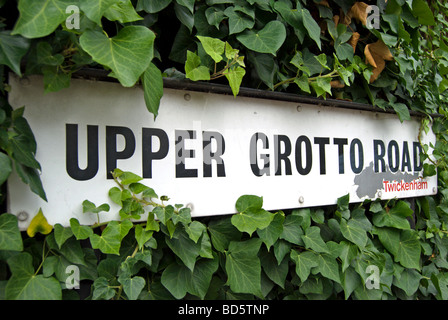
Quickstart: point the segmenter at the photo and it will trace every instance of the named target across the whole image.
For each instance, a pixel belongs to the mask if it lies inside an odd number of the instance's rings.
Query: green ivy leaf
[[[321,253],[330,253],[326,244],[323,240],[320,234],[320,228],[316,226],[312,226],[308,228],[307,228],[304,235],[301,236],[301,237],[305,244],[305,247]]]
[[[267,23],[264,28],[258,31],[251,30],[247,30],[237,36],[238,41],[251,50],[262,53],[269,53],[275,56],[277,51],[282,45],[286,38],[286,29],[282,22],[275,20]]]
[[[270,224],[266,228],[257,230],[257,234],[262,240],[265,244],[268,250],[269,250],[272,245],[278,240],[280,236],[283,232],[283,223],[285,219],[285,217],[283,213],[278,212],[274,215],[273,219]]]
[[[57,244],[60,250],[61,247],[69,238],[73,236],[73,232],[70,227],[64,227],[60,224],[55,224],[54,229],[54,237]]]
[[[312,268],[317,267],[318,263],[316,254],[310,251],[306,251],[299,253],[295,250],[291,250],[290,255],[291,258],[294,262],[296,267],[295,268],[296,273],[299,277],[302,282],[305,282],[310,274]]]
[[[93,230],[88,226],[82,225],[81,226],[79,222],[80,221],[75,218],[71,218],[70,221],[70,225],[71,229],[77,240],[83,240],[88,238],[93,235]]]
[[[195,266],[196,260],[199,254],[201,247],[201,243],[196,243],[190,239],[187,233],[182,229],[178,234],[177,238],[173,238],[165,237],[166,243],[171,250],[180,258],[187,268],[193,271]]]
[[[428,3],[423,0],[414,0],[412,3],[412,12],[418,19],[418,23],[421,24],[425,25],[429,25],[431,26],[435,24],[435,21],[434,16],[429,6],[428,7]]]
[[[83,0],[79,0],[81,9],[86,15],[89,19],[101,26],[101,18],[110,7],[119,3],[121,1],[119,0],[101,0],[95,1]],[[64,8],[64,13],[65,11],[65,6]]]
[[[23,251],[23,246],[22,237],[20,231],[18,227],[18,221],[16,216],[8,213],[0,214],[0,250]]]
[[[228,277],[227,283],[233,292],[238,293],[251,293],[261,298],[263,296],[261,290],[261,266],[260,261],[257,255],[261,245],[261,240],[257,238],[254,238],[249,240],[238,242],[231,241],[229,245],[229,249],[226,253],[226,260],[225,267]]]
[[[123,289],[125,293],[129,300],[136,300],[146,284],[145,279],[139,276],[135,276],[133,277],[119,277],[118,280],[123,286]]]
[[[334,281],[338,283],[341,283],[340,278],[339,265],[336,260],[336,259],[331,256],[327,254],[320,254],[318,257],[316,271],[320,272],[323,276]]]
[[[73,0],[44,0],[40,1],[26,0],[20,0],[18,6],[20,15],[11,34],[14,35],[19,34],[27,38],[38,38],[46,36],[52,33],[66,18],[68,15],[64,12],[68,6],[73,4]]]
[[[153,47],[155,35],[152,31],[143,26],[126,26],[118,32],[116,36],[110,38],[102,32],[89,30],[83,33],[80,38],[80,44],[83,49],[92,56],[93,60],[111,69],[113,73],[109,75],[117,78],[123,86],[130,87],[134,85],[139,78],[148,67],[153,57]]]
[[[111,221],[102,232],[101,235],[94,234],[90,235],[90,241],[93,249],[98,249],[102,252],[106,254],[112,254],[119,255],[119,252],[121,244],[122,237],[121,236],[121,227],[119,221]]]
[[[418,272],[414,269],[408,269],[406,268],[398,275],[393,278],[393,284],[399,288],[405,291],[406,295],[411,296],[415,293],[416,293],[419,288],[420,284],[420,280],[421,280],[423,276]]]
[[[24,252],[13,256],[7,260],[12,275],[7,284],[5,290],[5,298],[9,300],[58,300],[62,299],[62,292],[60,282],[51,276],[47,278],[40,274],[36,276],[32,263],[33,257],[28,253]]]
[[[407,217],[412,216],[413,212],[408,203],[404,201],[398,201],[395,206],[390,209],[387,208],[375,213],[374,214],[372,220],[375,226],[380,227],[391,227],[399,229],[410,229],[410,225]]]
[[[208,226],[208,229],[210,233],[212,243],[215,249],[220,252],[223,252],[228,249],[229,243],[232,241],[240,241],[242,234],[231,222],[231,218],[222,218],[222,219],[211,221]]]
[[[319,48],[320,50],[321,48],[321,41],[320,39],[321,29],[310,13],[307,9],[301,9],[302,14],[303,24],[307,31],[308,31],[308,35],[315,41]]]
[[[220,40],[221,39],[216,39],[211,37],[201,36],[197,36],[197,37],[200,41],[205,51],[215,62],[215,63],[219,63],[223,59],[222,55],[224,54],[225,44],[226,43]]]
[[[302,237],[304,233],[302,229],[303,217],[296,215],[291,214],[286,216],[283,225],[283,230],[279,237],[279,238],[287,241],[294,244],[303,246],[304,244]]]
[[[199,56],[192,52],[188,50],[187,51],[187,59],[185,63],[185,67],[186,77],[191,80],[195,81],[206,80],[210,80],[210,73],[208,67],[201,65],[201,62]]]
[[[0,31],[0,64],[4,64],[10,67],[12,71],[21,77],[20,63],[23,57],[27,52],[30,46],[30,41],[27,39],[20,36],[15,36],[10,34],[10,31]]]
[[[232,6],[224,9],[224,14],[228,17],[229,29],[229,34],[237,34],[247,29],[251,29],[254,27],[255,23],[254,17],[247,14],[239,10]]]
[[[360,228],[357,222],[351,219],[347,222],[345,219],[341,219],[340,226],[341,232],[344,237],[345,238],[358,246],[358,247],[363,248],[366,246],[368,239],[366,231],[364,229]]]
[[[121,0],[109,7],[104,11],[104,15],[108,20],[113,21],[118,21],[122,23],[135,22],[133,21],[143,20],[143,18],[137,14],[135,10],[131,1],[129,0]]]
[[[384,227],[385,228],[377,228],[375,232],[378,234],[380,241],[384,246],[394,257],[395,261],[399,262],[403,266],[407,268],[414,268],[420,271],[420,262],[421,248],[417,233],[415,230],[402,230]]]
[[[232,90],[232,92],[235,97],[238,95],[241,83],[246,71],[245,70],[244,68],[238,66],[234,68],[233,68],[227,72],[225,74],[226,77]]]
[[[97,300],[101,299],[108,300],[114,297],[116,293],[114,289],[109,286],[109,284],[108,280],[104,277],[100,277],[96,279],[95,280],[93,284],[92,297],[93,300]]]
[[[7,180],[9,176],[12,171],[12,162],[8,155],[2,152],[0,152],[0,185],[1,185]]]
[[[151,62],[149,66],[143,74],[142,79],[142,87],[143,85],[145,103],[148,110],[150,112],[154,115],[154,119],[156,119],[158,112],[160,101],[163,95],[163,80],[161,71]]]

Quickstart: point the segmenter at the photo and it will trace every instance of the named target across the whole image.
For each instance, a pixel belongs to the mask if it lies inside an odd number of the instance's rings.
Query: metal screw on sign
[[[184,95],[184,99],[187,101],[190,101],[191,99],[191,95],[187,93],[187,94]]]
[[[22,222],[26,221],[28,219],[29,215],[28,213],[24,211],[20,211],[17,215],[17,219]]]
[[[304,198],[305,197],[301,196],[299,198],[299,203],[303,204],[304,202]]]

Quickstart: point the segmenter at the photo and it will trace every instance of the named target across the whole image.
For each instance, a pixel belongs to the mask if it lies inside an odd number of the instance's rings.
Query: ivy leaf
[[[251,50],[262,53],[269,53],[275,56],[277,51],[282,45],[286,38],[286,29],[282,22],[276,20],[270,22],[266,24],[264,28],[258,31],[251,30],[247,30],[237,36],[238,41]]]
[[[168,6],[172,1],[173,0],[156,0],[158,1],[150,0],[138,0],[136,8],[137,11],[145,10],[148,13],[156,13],[162,10]]]
[[[225,269],[228,276],[227,285],[229,285],[232,291],[236,293],[248,293],[253,294],[261,298],[263,296],[261,290],[261,266],[260,261],[257,255],[261,244],[261,240],[257,238],[254,238],[249,240],[238,242],[231,241],[229,245],[229,249],[226,253],[226,258]]]
[[[405,268],[398,276],[394,276],[393,280],[393,284],[399,288],[405,291],[406,295],[411,296],[419,289],[420,281],[421,280],[423,276],[417,271],[415,269],[411,269]]]
[[[104,12],[104,16],[111,21],[118,21],[122,23],[132,22],[140,20],[143,20],[143,18],[137,14],[135,10],[131,1],[129,0],[121,0],[112,5]]]
[[[187,51],[187,59],[185,63],[185,67],[186,77],[191,80],[195,81],[206,80],[210,80],[210,73],[208,67],[201,65],[201,62],[199,56],[192,52],[188,50]]]
[[[273,214],[263,209],[252,208],[248,208],[243,212],[239,213],[232,216],[231,221],[234,226],[241,232],[246,232],[250,235],[258,229],[263,229],[267,227],[271,222],[274,216]]]
[[[60,249],[62,245],[66,242],[66,240],[73,236],[73,232],[70,227],[64,227],[60,224],[59,223],[54,225],[54,237],[57,244],[59,248]]]
[[[71,73],[65,73],[61,71],[56,67],[50,66],[46,66],[42,68],[44,84],[44,93],[55,92],[61,90],[70,86],[71,77]]]
[[[220,252],[223,252],[228,249],[230,241],[240,241],[242,234],[231,222],[231,218],[222,218],[224,219],[214,220],[209,223],[208,228],[211,237],[211,241],[215,249]]]
[[[260,259],[262,267],[268,278],[283,289],[285,288],[285,284],[286,278],[288,274],[289,268],[289,259],[283,259],[281,263],[278,265],[276,258],[272,252],[267,252],[264,249],[260,255]]]
[[[33,266],[33,257],[28,253],[24,252],[13,256],[7,260],[12,275],[7,284],[5,290],[5,298],[9,300],[62,300],[62,292],[60,282],[53,277],[47,277],[47,278],[40,274],[36,276]]]
[[[36,194],[44,200],[47,201],[46,194],[43,188],[39,173],[37,169],[28,167],[15,160],[14,163],[15,168],[18,175],[25,184],[29,184],[31,191]]]
[[[48,223],[41,209],[39,209],[38,214],[34,216],[29,225],[27,229],[27,233],[29,237],[34,237],[37,232],[38,232],[45,235],[50,233],[53,229],[53,226]]]
[[[68,6],[73,4],[73,0],[44,0],[40,1],[26,0],[20,0],[18,6],[20,15],[11,34],[14,35],[19,34],[27,38],[40,38],[50,34],[66,19],[67,15],[65,11]]]
[[[435,21],[434,16],[429,6],[428,7],[428,3],[423,0],[414,0],[412,3],[412,12],[418,19],[418,23],[421,24],[425,25],[429,25],[431,26],[435,24]]]
[[[358,246],[358,247],[363,248],[366,246],[368,239],[366,231],[360,227],[359,226],[357,222],[351,219],[347,222],[345,219],[341,219],[340,225],[340,229],[342,234],[345,238]]]
[[[18,227],[18,221],[16,216],[8,213],[0,214],[0,250],[23,251],[23,246],[22,237],[20,231]]]
[[[145,285],[146,284],[145,279],[139,276],[136,276],[132,277],[119,277],[118,280],[123,286],[123,289],[129,300],[137,300],[138,297]]]
[[[408,108],[405,104],[401,103],[390,103],[397,114],[401,122],[409,120],[411,120],[410,113]]]
[[[0,152],[0,185],[1,185],[7,180],[9,176],[12,171],[12,162],[8,155],[2,152]]]
[[[101,26],[101,18],[110,7],[119,3],[121,1],[119,0],[99,0],[95,1],[83,0],[79,0],[80,2],[80,7],[81,9],[89,19]],[[65,11],[65,6],[64,8],[64,13]]]
[[[201,299],[204,299],[210,286],[213,274],[215,273],[219,265],[219,261],[216,257],[212,259],[203,259],[199,260],[196,264],[193,272],[188,279],[187,290],[190,294],[197,296]]]
[[[90,241],[93,249],[98,249],[102,252],[106,254],[112,254],[119,255],[119,251],[121,244],[121,229],[119,221],[111,221],[102,232],[101,235],[94,234],[90,235]]]
[[[201,36],[197,36],[197,37],[200,41],[206,53],[217,63],[218,63],[223,60],[222,56],[224,53],[225,46],[225,42],[221,41],[220,39],[216,39],[211,37]]]
[[[251,29],[254,27],[255,23],[254,17],[251,17],[251,16],[244,13],[232,6],[230,7],[229,7],[224,10],[224,14],[230,19],[228,19],[229,29],[229,34],[236,34],[241,32],[245,30],[246,29]]]
[[[146,231],[141,225],[137,225],[135,228],[135,239],[136,239],[139,246],[139,249],[142,249],[146,242],[147,242],[152,238],[153,232],[154,231]]]
[[[410,224],[406,217],[412,216],[413,212],[408,203],[404,201],[398,201],[395,206],[390,209],[389,208],[383,209],[381,211],[374,213],[372,220],[375,226],[380,227],[390,227],[400,229],[410,229]]]
[[[109,284],[108,280],[104,277],[100,277],[94,280],[93,286],[92,299],[95,300],[103,299],[108,300],[115,296],[116,293],[114,289],[109,286]]]
[[[278,240],[283,231],[283,223],[285,219],[285,217],[283,213],[276,213],[273,218],[272,222],[266,228],[257,230],[257,234],[262,240],[265,244],[268,250],[269,250],[272,245]]]
[[[316,267],[316,271],[320,272],[323,276],[334,281],[338,283],[341,283],[340,279],[339,266],[335,258],[327,254],[320,254],[318,257],[318,262],[317,260],[318,266]]]
[[[154,115],[154,120],[157,117],[161,99],[163,95],[163,79],[161,71],[151,62],[149,66],[145,71],[142,76],[142,84],[144,92],[144,98],[147,109]]]
[[[235,97],[238,95],[240,86],[243,78],[246,72],[244,68],[238,66],[234,68],[233,68],[226,73],[225,75],[227,79],[232,90],[232,92]]]
[[[305,232],[305,235],[302,235],[301,237],[305,244],[305,248],[311,249],[317,252],[324,253],[330,253],[326,244],[323,240],[320,234],[320,228],[316,226],[310,226],[312,227],[307,228]]]
[[[70,225],[71,229],[77,240],[83,240],[88,238],[93,235],[93,230],[88,226],[80,225],[79,221],[75,218],[71,218],[70,221]]]
[[[383,228],[377,228],[375,232],[378,234],[380,241],[384,246],[394,257],[395,261],[400,263],[403,267],[410,268],[414,268],[420,271],[420,264],[421,248],[417,233],[415,230],[402,230],[385,227]]]
[[[187,293],[188,280],[191,276],[191,271],[185,266],[179,264],[175,262],[167,266],[164,270],[161,277],[161,282],[164,287],[177,299],[182,299]]]
[[[287,241],[294,244],[303,246],[304,244],[302,238],[303,234],[302,225],[303,221],[303,217],[296,215],[291,214],[286,216],[283,225],[283,230],[279,237],[279,238]]]
[[[310,274],[312,268],[317,267],[318,263],[316,254],[310,251],[305,251],[301,253],[299,253],[295,250],[291,250],[290,256],[293,261],[294,261],[296,266],[295,269],[296,273],[299,277],[302,282],[305,282]]]
[[[301,9],[302,14],[302,18],[303,24],[307,31],[308,31],[308,35],[315,41],[319,48],[320,50],[321,48],[321,42],[320,37],[321,29],[310,13],[307,9]]]
[[[20,36],[15,36],[10,34],[10,31],[0,31],[0,64],[4,64],[10,67],[12,71],[21,77],[20,63],[22,58],[28,50],[31,42],[27,39]]]
[[[151,30],[143,26],[126,26],[118,32],[116,36],[110,38],[102,32],[98,31],[88,30],[83,33],[80,38],[80,45],[92,58],[96,62],[108,67],[113,71],[112,75],[118,79],[123,86],[130,87],[134,85],[139,78],[148,67],[153,57],[153,47],[155,35]]]
[[[194,270],[196,259],[199,255],[201,247],[201,243],[196,243],[192,240],[191,240],[186,232],[182,230],[179,234],[177,238],[173,238],[165,237],[166,243],[171,250],[179,257],[186,266],[186,267],[192,271]]]

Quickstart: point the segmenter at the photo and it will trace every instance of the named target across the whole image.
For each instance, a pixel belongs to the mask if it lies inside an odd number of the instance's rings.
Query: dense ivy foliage
[[[6,194],[5,183],[13,170],[39,197],[46,198],[40,179],[40,165],[35,157],[38,146],[24,115],[27,107],[13,110],[7,102],[9,71],[23,77],[32,74],[42,74],[47,94],[69,87],[71,78],[84,68],[104,69],[125,87],[142,85],[147,109],[157,118],[164,77],[228,84],[237,96],[240,86],[360,102],[394,110],[401,121],[410,120],[410,110],[422,113],[421,132],[433,130],[437,138],[436,145],[424,146],[424,175],[439,175],[439,194],[413,200],[370,201],[360,204],[350,204],[348,196],[339,198],[335,207],[269,212],[263,209],[263,199],[255,195],[242,195],[235,204],[238,214],[224,217],[192,219],[189,209],[141,183],[141,178],[130,172],[114,171],[116,186],[108,191],[111,201],[121,206],[120,221],[99,222],[92,226],[84,226],[72,218],[69,226],[49,225],[42,211],[32,221],[26,233],[18,230],[17,217],[8,213],[0,214],[0,299],[75,299],[81,297],[67,280],[76,278],[78,269],[82,288],[88,288],[87,298],[100,299],[448,299],[447,223],[448,217],[447,123],[448,53],[447,21],[448,5],[442,1],[398,0],[363,2],[344,0],[157,0],[41,0],[0,0],[0,181],[3,199]],[[97,205],[86,199],[83,204],[84,214],[97,214],[111,209],[108,204]],[[369,4],[377,6],[379,16],[372,20]],[[140,224],[131,221],[144,215],[148,218]]]

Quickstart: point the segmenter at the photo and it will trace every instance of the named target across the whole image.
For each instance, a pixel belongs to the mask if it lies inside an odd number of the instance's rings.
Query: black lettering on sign
[[[176,169],[176,178],[198,177],[197,169],[187,169],[185,166],[185,158],[195,158],[195,151],[190,149],[185,149],[185,140],[196,139],[196,131],[188,130],[175,130],[175,149],[176,165],[175,163]]]
[[[99,166],[99,149],[98,126],[90,125],[87,126],[87,165],[85,169],[79,169],[78,148],[78,124],[66,124],[66,171],[70,177],[76,180],[83,181],[91,179],[97,174]]]
[[[364,158],[363,147],[362,143],[359,139],[355,138],[356,139],[353,139],[350,145],[350,162],[353,173],[358,174],[362,172],[364,165]],[[358,162],[357,160],[358,165],[356,165],[355,148],[356,147],[357,147],[358,153]]]
[[[326,173],[326,164],[325,145],[326,145],[330,143],[330,139],[326,137],[315,137],[314,140],[314,144],[318,144],[319,146],[319,157],[320,169],[320,173],[321,175],[325,175]]]
[[[400,153],[398,144],[395,140],[391,140],[388,145],[388,162],[389,168],[391,172],[395,173],[398,171],[400,163]]]
[[[112,173],[117,167],[117,160],[122,159],[127,159],[131,157],[134,153],[136,144],[135,137],[131,129],[126,127],[118,126],[106,126],[106,165],[107,179],[113,179]],[[117,135],[122,135],[125,140],[125,146],[123,150],[119,151],[117,149]]]
[[[414,167],[414,172],[417,172],[422,170],[423,168],[423,164],[420,159],[420,153],[422,153],[422,147],[420,143],[418,142],[413,142],[413,149]]]
[[[292,175],[291,164],[289,157],[292,150],[291,143],[288,137],[284,135],[274,135],[274,146],[275,164],[276,167],[275,171],[275,175],[282,175],[282,167],[281,162],[284,161],[285,173],[287,175]],[[281,152],[281,143],[284,147],[284,152]]]
[[[380,172],[379,167],[380,163],[381,165],[381,172],[385,172],[385,162],[384,157],[386,153],[384,142],[381,140],[373,140],[374,148],[374,172],[376,173]]]
[[[312,152],[311,143],[308,137],[307,137],[303,135],[299,137],[298,137],[296,141],[295,148],[296,168],[300,175],[307,175],[311,171],[312,165]],[[302,161],[302,143],[306,144],[305,145],[305,166],[303,166]]]
[[[215,132],[203,131],[203,177],[212,177],[212,160],[216,162],[217,170],[217,177],[225,177],[225,171],[224,162],[222,158],[221,158],[224,153],[225,149],[225,142],[223,136],[219,132]],[[216,142],[216,151],[212,151],[212,140]]]
[[[166,157],[168,153],[169,147],[169,142],[168,137],[165,131],[161,129],[155,128],[143,128],[142,133],[142,162],[143,178],[152,178],[152,160],[160,160]],[[153,137],[157,137],[160,146],[157,151],[153,151],[153,147],[152,143]]]
[[[260,159],[264,161],[264,164],[262,169],[259,168],[257,153],[258,155],[257,144],[258,140],[261,140],[263,149],[269,149],[269,142],[267,136],[263,133],[258,132],[252,135],[250,142],[250,163],[253,174],[257,176],[270,175],[269,169],[270,163],[269,158],[269,154],[260,154]]]
[[[412,171],[410,155],[409,150],[408,143],[409,142],[405,141],[403,143],[403,147],[402,162],[401,160],[402,165],[401,170],[402,172],[406,171],[410,172]]]
[[[333,143],[337,145],[338,145],[338,149],[339,167],[339,174],[344,174],[345,170],[344,165],[344,150],[343,146],[348,144],[348,139],[344,138],[334,138]]]

